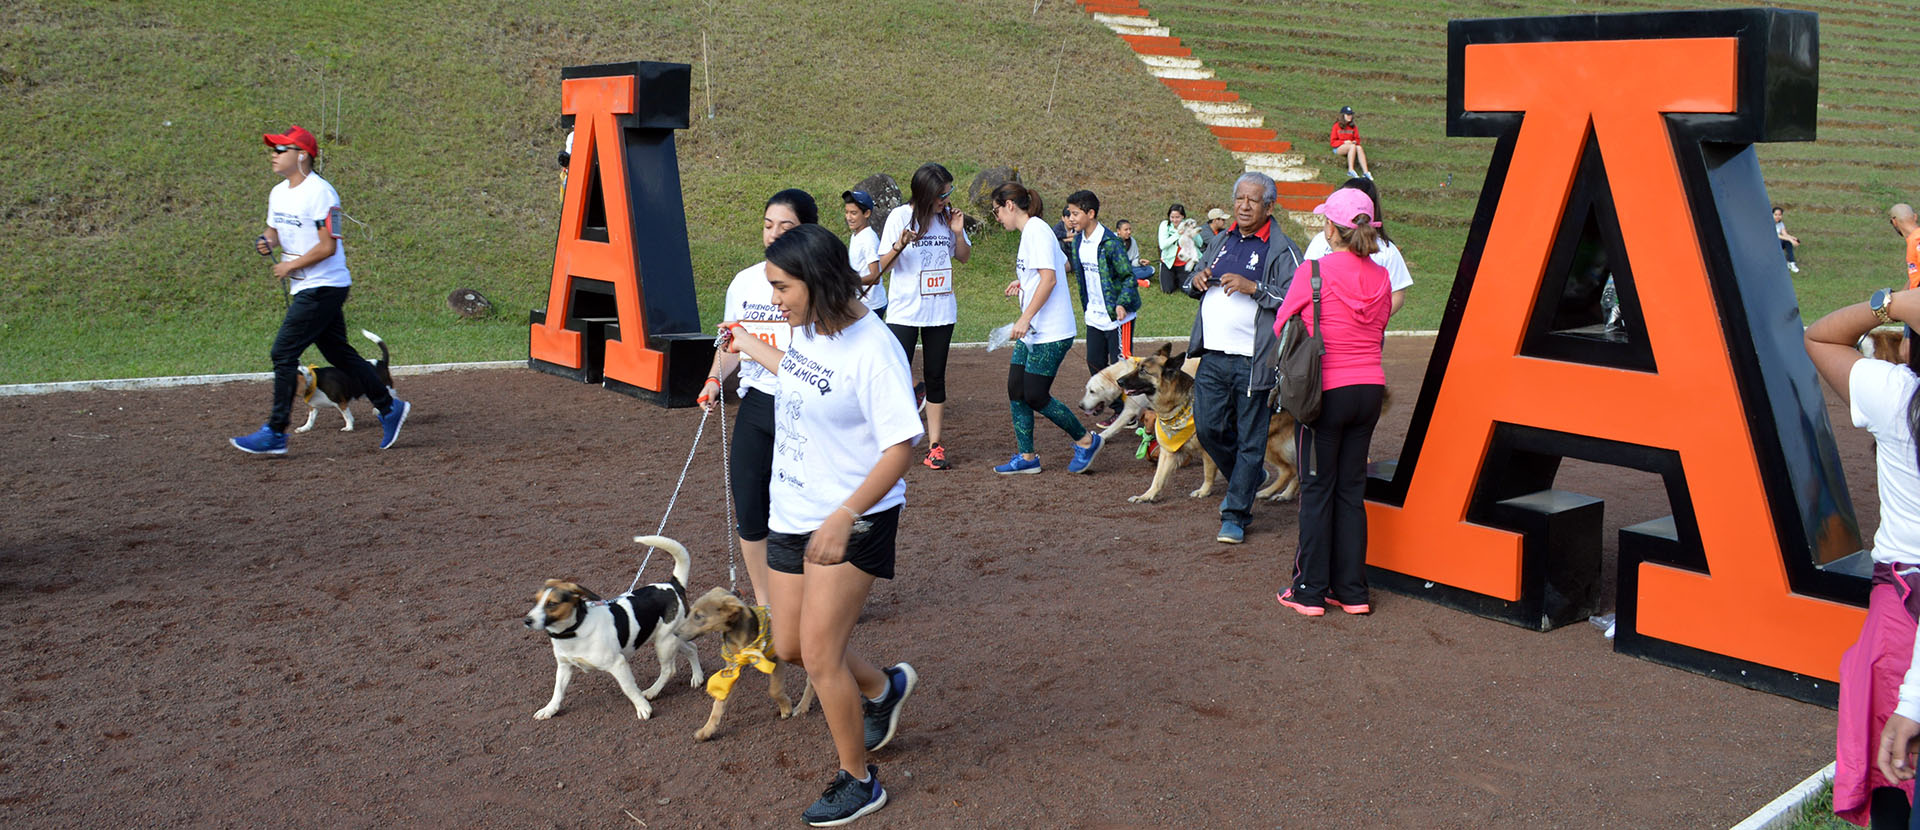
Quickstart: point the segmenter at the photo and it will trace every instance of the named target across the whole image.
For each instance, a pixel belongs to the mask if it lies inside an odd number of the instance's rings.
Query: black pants
[[[1160,270],[1160,289],[1163,293],[1172,294],[1181,291],[1182,286],[1191,270],[1190,265],[1176,268],[1163,265]]]
[[[1371,436],[1380,416],[1385,386],[1365,384],[1338,387],[1324,391],[1320,418],[1299,433],[1298,456],[1301,480],[1299,545],[1291,588],[1294,600],[1306,605],[1321,605],[1329,595],[1343,604],[1369,603],[1365,569],[1367,534],[1364,500],[1366,462]]]
[[[925,354],[923,374],[926,386],[926,402],[930,404],[944,404],[946,397],[946,367],[955,324],[922,327],[888,323],[888,326],[905,351],[910,367],[915,349],[916,339],[925,341]]]
[[[775,446],[774,397],[757,389],[746,389],[737,410],[730,462],[732,492],[737,509],[736,522],[738,534],[743,541],[752,542],[765,540],[769,535],[770,487]]]
[[[392,398],[373,365],[362,357],[348,342],[343,310],[350,288],[340,286],[306,289],[291,296],[287,311],[270,352],[274,372],[273,403],[268,425],[275,431],[284,433],[289,425],[300,358],[309,346],[316,346],[329,364],[352,375],[367,393],[368,399],[383,415],[392,407]]]
[[[1086,361],[1090,375],[1097,374],[1122,358],[1123,354],[1131,351],[1131,343],[1127,344],[1127,349],[1122,349],[1122,334],[1131,334],[1131,325],[1124,325],[1109,331],[1104,331],[1090,327],[1086,328]]]
[[[1786,259],[1789,263],[1795,263],[1795,245],[1787,240],[1779,240]]]

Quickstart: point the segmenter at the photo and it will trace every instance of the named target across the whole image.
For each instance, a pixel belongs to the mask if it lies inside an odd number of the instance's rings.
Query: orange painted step
[[[1218,138],[1227,139],[1272,140],[1277,139],[1277,131],[1271,129],[1242,127],[1218,126],[1210,126],[1212,133]]]
[[[1119,16],[1148,17],[1149,13],[1144,9],[1134,6],[1128,6],[1114,5],[1110,3],[1097,3],[1084,6],[1086,11],[1090,13],[1105,14]]]
[[[1181,47],[1181,42],[1178,37],[1166,36],[1138,35],[1129,35],[1121,34],[1121,38],[1136,47],[1146,46],[1165,47]]]
[[[1273,140],[1265,140],[1218,138],[1219,143],[1226,149],[1231,152],[1262,153],[1284,153],[1292,150],[1289,142]]]
[[[1305,182],[1275,182],[1277,194],[1283,196],[1322,197],[1330,194],[1336,189],[1335,185],[1313,181]]]
[[[1277,196],[1276,202],[1278,206],[1291,211],[1311,211],[1325,201],[1323,197],[1283,196]]]
[[[1222,90],[1218,91],[1206,90],[1176,90],[1177,94],[1182,100],[1223,103],[1233,103],[1239,100],[1237,93]]]
[[[1216,79],[1195,79],[1159,78],[1162,83],[1177,91],[1193,90],[1198,91],[1225,91],[1227,87],[1227,81]]]
[[[1145,55],[1186,58],[1192,57],[1192,52],[1189,48],[1177,46],[1158,46],[1133,44],[1132,49],[1138,54]]]

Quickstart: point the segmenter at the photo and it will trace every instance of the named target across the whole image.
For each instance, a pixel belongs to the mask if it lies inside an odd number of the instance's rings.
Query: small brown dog
[[[1866,357],[1894,363],[1907,363],[1904,327],[1877,327],[1864,334],[1859,341],[1859,351]]]
[[[722,657],[727,665],[708,678],[707,689],[714,700],[708,721],[693,734],[696,741],[706,741],[714,735],[726,709],[726,701],[733,683],[751,666],[770,676],[769,694],[776,704],[781,720],[803,714],[810,708],[814,693],[809,679],[797,708],[785,692],[783,681],[783,664],[773,650],[770,622],[764,609],[749,606],[734,593],[716,586],[693,603],[687,617],[672,631],[677,638],[688,642],[706,633],[719,632],[722,636]]]

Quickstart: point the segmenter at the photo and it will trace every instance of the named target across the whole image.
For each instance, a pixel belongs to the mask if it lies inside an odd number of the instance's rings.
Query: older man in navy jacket
[[[1277,383],[1277,338],[1273,331],[1275,315],[1301,259],[1301,249],[1278,228],[1272,214],[1277,192],[1272,178],[1250,170],[1237,178],[1233,190],[1233,226],[1209,240],[1196,269],[1183,286],[1187,295],[1201,300],[1188,347],[1188,355],[1201,357],[1193,391],[1198,440],[1228,481],[1220,511],[1222,523],[1216,540],[1230,545],[1242,542],[1250,518],[1253,495],[1264,479],[1264,451],[1271,413],[1267,405],[1268,391]]]

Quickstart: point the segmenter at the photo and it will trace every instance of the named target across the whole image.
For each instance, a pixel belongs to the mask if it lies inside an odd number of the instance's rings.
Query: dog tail
[[[673,580],[684,591],[690,577],[690,556],[685,547],[675,540],[667,537],[646,535],[633,537],[636,543],[666,550],[674,558]]]
[[[393,386],[389,366],[389,351],[387,345],[383,339],[369,330],[362,329],[361,334],[366,338],[380,347],[381,354],[380,358],[375,364],[376,371],[382,381],[389,389]]]

